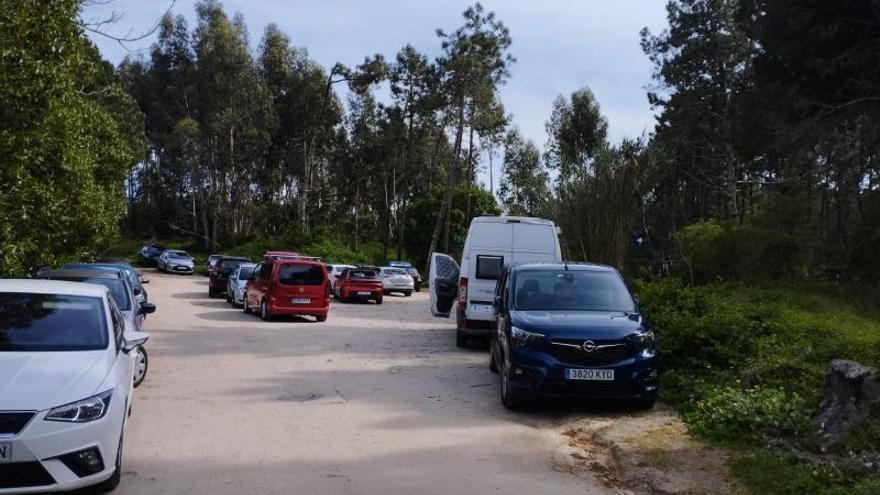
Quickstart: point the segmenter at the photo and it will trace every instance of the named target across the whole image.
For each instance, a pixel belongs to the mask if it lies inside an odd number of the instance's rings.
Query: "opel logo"
[[[593,352],[597,347],[597,346],[593,341],[589,340],[586,340],[582,345],[582,349],[586,352]]]

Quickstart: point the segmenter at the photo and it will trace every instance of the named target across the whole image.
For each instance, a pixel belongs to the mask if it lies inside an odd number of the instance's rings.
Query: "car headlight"
[[[545,336],[539,333],[526,331],[515,326],[512,326],[511,331],[511,337],[514,345],[518,347],[522,347],[536,344],[542,342]]]
[[[49,421],[55,421],[79,423],[84,423],[98,420],[104,416],[109,407],[110,401],[112,394],[112,389],[100,394],[75,402],[54,408],[47,413],[45,419]]]
[[[653,357],[656,353],[656,342],[655,335],[653,331],[648,330],[630,335],[629,339],[642,354],[645,357]]]

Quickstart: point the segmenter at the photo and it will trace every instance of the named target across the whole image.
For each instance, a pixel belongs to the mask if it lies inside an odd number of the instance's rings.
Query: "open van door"
[[[453,258],[445,254],[439,253],[432,253],[429,276],[431,312],[433,316],[444,317],[449,317],[452,308],[457,298],[460,267]]]

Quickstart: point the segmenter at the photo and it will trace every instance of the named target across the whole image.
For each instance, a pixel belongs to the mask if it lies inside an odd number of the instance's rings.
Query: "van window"
[[[293,264],[284,264],[279,267],[278,276],[279,282],[284,285],[300,285],[315,286],[322,285],[324,281],[323,271],[318,267],[313,265]]]
[[[476,272],[476,278],[480,279],[497,280],[504,263],[504,258],[501,256],[497,256],[477,255]]]

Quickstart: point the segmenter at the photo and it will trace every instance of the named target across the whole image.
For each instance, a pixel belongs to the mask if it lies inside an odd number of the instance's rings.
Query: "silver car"
[[[231,304],[235,307],[240,307],[243,303],[243,297],[246,284],[253,271],[257,265],[254,263],[242,263],[232,272],[228,278],[227,287],[227,302]]]
[[[393,292],[398,292],[403,294],[407,297],[411,296],[414,289],[414,281],[412,276],[407,273],[404,269],[392,267],[383,267],[379,268],[384,294],[389,294]]]
[[[163,252],[159,257],[157,261],[158,270],[172,273],[182,273],[190,275],[194,274],[194,260],[186,251],[169,249]]]

